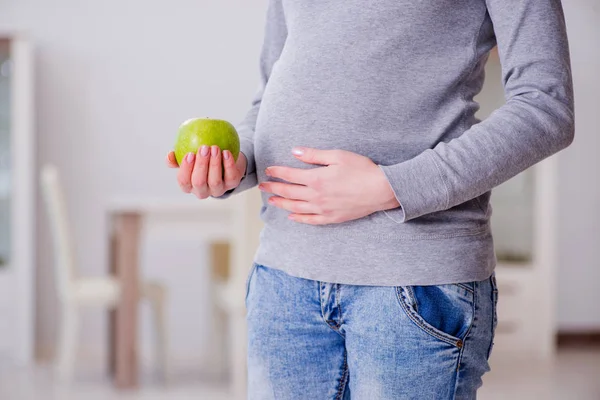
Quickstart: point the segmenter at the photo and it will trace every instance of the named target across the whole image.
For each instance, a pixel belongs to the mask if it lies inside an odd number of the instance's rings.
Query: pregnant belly
[[[406,93],[401,85],[384,87],[383,83],[363,80],[353,76],[325,76],[298,71],[287,66],[276,65],[264,93],[256,125],[254,141],[258,182],[266,181],[265,168],[272,166],[286,166],[306,169],[316,167],[298,161],[290,152],[295,145],[322,149],[337,149],[349,151],[368,157],[377,164],[390,165],[410,160],[448,137],[459,136],[465,128],[462,122],[464,103],[458,91],[455,98],[447,98],[442,106],[439,101],[441,97],[434,87]],[[487,215],[476,202],[472,201],[447,211],[423,217],[410,225],[432,225],[432,232],[438,231],[437,222],[448,220],[448,213],[453,213],[457,226],[464,225],[465,230],[486,223]],[[265,222],[293,228],[293,224],[286,218],[288,213],[266,204],[267,195],[263,195],[264,207],[262,217]],[[376,225],[386,229],[400,229],[397,224],[381,213],[343,225]],[[321,228],[324,229],[339,229],[344,227]]]
[[[254,143],[257,168],[265,168],[272,165],[280,165],[296,167],[308,167],[298,162],[291,154],[293,146],[303,146],[321,149],[339,149],[354,152],[368,157],[377,163],[388,165],[405,161],[414,157],[439,142],[448,131],[440,130],[440,126],[446,125],[462,113],[462,100],[457,97],[457,102],[441,109],[438,104],[425,104],[430,99],[439,98],[439,94],[424,92],[416,98],[411,98],[402,88],[400,82],[397,87],[342,74],[330,76],[309,73],[278,63],[273,71],[262,100],[255,131]]]

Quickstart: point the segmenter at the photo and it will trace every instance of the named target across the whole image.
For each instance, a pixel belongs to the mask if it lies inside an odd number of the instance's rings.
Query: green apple
[[[227,121],[207,118],[193,118],[184,122],[179,128],[174,150],[177,162],[180,166],[185,155],[191,152],[195,154],[202,145],[210,146],[216,145],[222,150],[229,150],[237,162],[240,149],[239,135],[233,125]]]

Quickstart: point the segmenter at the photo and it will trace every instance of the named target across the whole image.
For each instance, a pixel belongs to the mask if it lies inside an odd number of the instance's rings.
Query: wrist
[[[389,188],[389,182],[388,184],[385,192],[387,196],[383,198],[385,199],[382,203],[380,211],[385,211],[400,208],[401,206],[399,202],[395,196],[393,191],[390,186]]]
[[[377,183],[378,181],[378,187],[376,199],[377,203],[377,211],[385,211],[395,209],[401,207],[401,205],[398,200],[390,183],[382,169],[377,166],[378,176]]]

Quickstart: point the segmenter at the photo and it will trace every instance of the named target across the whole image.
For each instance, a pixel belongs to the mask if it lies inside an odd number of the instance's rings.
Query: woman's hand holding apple
[[[175,154],[172,150],[167,156],[166,163],[171,168],[179,168],[177,179],[182,191],[186,193],[192,193],[200,199],[205,199],[209,197],[217,197],[221,196],[226,192],[237,187],[240,183],[245,173],[247,162],[245,155],[240,152],[236,163],[231,152],[227,150],[223,151],[217,146],[203,146],[198,149],[197,153],[187,153],[179,166],[176,160]]]

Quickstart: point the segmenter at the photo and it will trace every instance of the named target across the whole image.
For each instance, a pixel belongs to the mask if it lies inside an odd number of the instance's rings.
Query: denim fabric
[[[249,277],[246,301],[249,339],[248,346],[248,396],[249,400],[344,399],[369,400],[386,399],[474,399],[484,373],[489,371],[488,359],[491,351],[496,319],[497,290],[494,276],[484,281],[448,285],[388,287],[333,284],[293,277],[280,270],[254,264]]]

